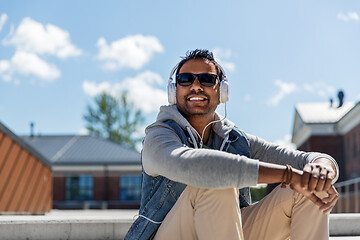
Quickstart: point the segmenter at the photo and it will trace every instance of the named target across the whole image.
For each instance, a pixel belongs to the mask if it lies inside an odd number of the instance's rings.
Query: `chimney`
[[[344,92],[341,90],[339,90],[338,94],[339,104],[338,108],[342,107],[344,102]]]
[[[333,104],[333,98],[330,98],[330,108],[332,108]]]
[[[31,138],[34,137],[34,123],[32,122],[30,122],[30,136]]]

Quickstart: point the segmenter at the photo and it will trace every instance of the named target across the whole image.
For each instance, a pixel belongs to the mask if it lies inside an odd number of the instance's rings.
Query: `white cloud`
[[[123,91],[127,91],[128,93],[129,100],[133,102],[136,107],[147,113],[158,110],[161,105],[167,104],[167,92],[158,88],[164,83],[161,76],[155,73],[148,71],[146,71],[134,77],[130,77],[125,79],[120,83],[114,83],[104,82],[97,84],[93,82],[85,81],[83,83],[83,91],[87,94],[91,96],[95,96],[104,92],[108,93],[117,98]]]
[[[125,68],[139,69],[149,62],[152,57],[155,53],[162,53],[164,50],[162,46],[157,38],[153,36],[145,36],[138,34],[139,35],[134,35],[123,38],[108,44],[105,38],[100,38],[97,43],[99,50],[97,58],[103,62],[103,68],[107,70],[117,70]]]
[[[19,79],[14,79],[14,74],[18,74],[26,76],[34,76],[42,80],[50,82],[60,77],[61,73],[59,69],[55,65],[48,62],[39,56],[46,55],[54,56],[58,58],[64,59],[81,55],[83,52],[70,42],[70,36],[68,32],[54,25],[50,24],[44,25],[28,17],[23,19],[17,28],[11,31],[9,35],[2,41],[3,45],[8,46],[15,46],[15,53],[10,60],[0,59],[0,77],[6,81],[11,81],[15,83],[19,83]]]
[[[287,83],[283,81],[279,80],[275,80],[274,83],[279,89],[279,91],[275,94],[268,100],[268,104],[272,106],[277,106],[280,101],[286,96],[297,90],[297,87],[295,83]]]
[[[291,134],[286,134],[283,139],[279,139],[274,142],[275,143],[283,147],[285,147],[291,149],[296,149],[296,145],[291,142],[291,138],[292,138]]]
[[[212,51],[217,62],[223,67],[225,71],[234,71],[235,69],[236,68],[234,63],[229,61],[224,61],[227,59],[231,58],[232,54],[231,50],[229,49],[225,49],[217,47],[218,48],[213,49]]]
[[[3,13],[0,17],[0,31],[1,33],[2,29],[6,22],[8,18],[7,14]]]
[[[5,60],[0,60],[0,76],[4,80],[9,82],[13,80],[13,74],[19,74],[29,76],[33,75],[43,80],[51,82],[57,78],[61,75],[60,71],[52,64],[50,64],[40,58],[35,54],[22,51],[17,51],[14,55],[9,61]]]
[[[26,51],[32,53],[41,55],[46,54],[52,55],[62,59],[67,59],[65,58],[81,55],[82,51],[72,44],[70,40],[70,36],[68,32],[54,25],[50,24],[45,25],[45,26],[40,23],[35,21],[28,17],[24,18],[14,33],[7,37],[3,42],[4,45],[14,45],[17,50]]]
[[[335,87],[329,85],[323,82],[316,82],[312,83],[306,83],[303,85],[303,89],[308,92],[319,96],[325,98],[334,95],[336,91]]]
[[[248,102],[252,100],[252,96],[248,94],[247,93],[244,97],[244,101]]]
[[[79,130],[78,133],[80,135],[84,136],[85,135],[89,135],[89,131],[85,128],[83,128]]]
[[[337,17],[339,20],[347,22],[352,20],[357,22],[359,21],[359,17],[357,13],[356,12],[352,12],[350,11],[346,14],[345,14],[341,12],[337,14]]]
[[[99,84],[97,84],[94,82],[84,81],[82,85],[83,91],[88,95],[92,97],[96,96],[104,92],[114,95],[114,93],[111,91],[114,90],[114,89],[110,83],[108,82],[103,82]],[[116,95],[117,98],[117,94],[115,94]]]

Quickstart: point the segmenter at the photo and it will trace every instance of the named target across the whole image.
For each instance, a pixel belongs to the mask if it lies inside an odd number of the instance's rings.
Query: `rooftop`
[[[78,135],[65,135],[63,136],[22,136],[21,138],[47,158],[48,158],[53,165],[58,165],[85,164],[89,165],[104,164],[140,164],[140,153],[135,150],[125,147],[118,143],[97,137],[85,135],[86,136]]]
[[[38,151],[39,150],[29,144],[21,138],[16,135],[9,129],[3,124],[2,124],[0,120],[0,134],[1,132],[3,133],[16,143],[39,160],[46,165],[46,166],[51,167],[51,163],[49,162],[47,157],[42,154],[42,152]],[[1,143],[0,145],[1,147]]]
[[[335,123],[339,121],[343,117],[355,106],[355,102],[346,102],[340,107],[334,104],[330,105],[330,102],[316,102],[314,103],[300,103],[296,104],[296,109],[304,123]]]

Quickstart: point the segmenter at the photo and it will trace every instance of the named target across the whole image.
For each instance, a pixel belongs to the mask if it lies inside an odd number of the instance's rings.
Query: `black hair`
[[[224,75],[225,73],[221,70],[219,66],[220,66],[215,60],[212,52],[206,49],[194,49],[196,50],[188,51],[186,52],[186,56],[184,57],[182,57],[182,59],[178,64],[177,71],[176,69],[176,74],[178,74],[181,68],[187,61],[196,59],[200,59],[205,60],[209,62],[214,64],[216,68],[220,81],[223,80]]]

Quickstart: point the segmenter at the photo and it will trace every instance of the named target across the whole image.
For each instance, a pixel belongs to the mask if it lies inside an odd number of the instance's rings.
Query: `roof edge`
[[[30,153],[37,158],[48,167],[51,169],[52,169],[52,165],[50,161],[44,156],[34,148],[28,144],[18,136],[15,134],[9,129],[0,121],[0,130],[2,131],[14,141],[18,144],[23,148],[25,149]]]

